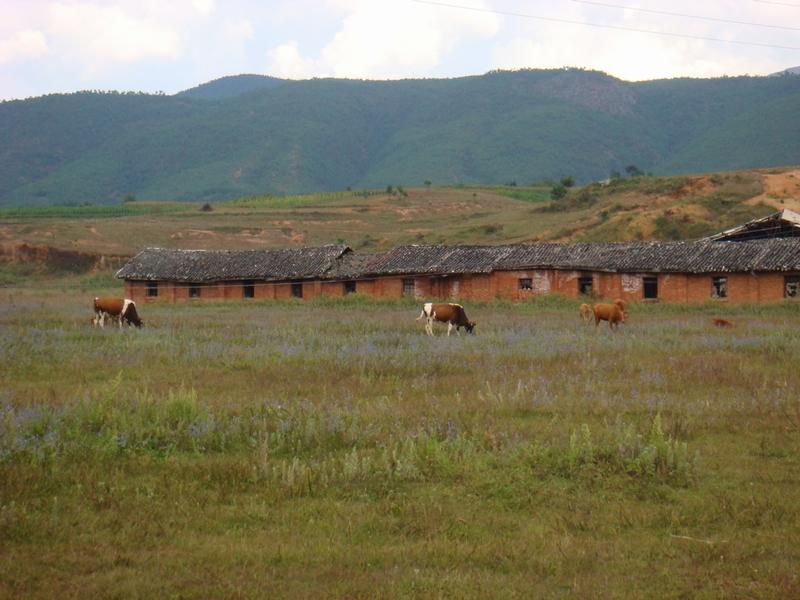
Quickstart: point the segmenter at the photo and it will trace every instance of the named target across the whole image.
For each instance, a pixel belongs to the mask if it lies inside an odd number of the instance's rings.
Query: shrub
[[[553,200],[558,200],[565,197],[567,194],[567,188],[562,184],[560,183],[555,185],[551,188],[550,195]]]

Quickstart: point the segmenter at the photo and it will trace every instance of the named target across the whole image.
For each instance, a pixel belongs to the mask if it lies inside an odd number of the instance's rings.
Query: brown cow
[[[616,329],[620,323],[624,323],[626,315],[623,309],[618,302],[624,304],[621,300],[612,304],[597,304],[593,305],[592,310],[594,315],[596,332],[601,320],[608,321],[609,327],[612,331]]]
[[[104,297],[102,298],[95,298],[93,304],[95,315],[93,322],[94,326],[99,326],[104,329],[105,318],[119,321],[119,326],[121,329],[124,323],[135,326],[138,328],[142,326],[143,322],[138,315],[135,304],[132,300],[123,298]]]
[[[592,307],[588,304],[584,303],[580,305],[579,311],[581,319],[586,323],[589,323],[592,317]]]
[[[433,322],[437,321],[449,324],[448,325],[447,335],[449,336],[453,327],[456,328],[457,335],[460,335],[460,327],[464,327],[468,334],[472,334],[476,323],[468,319],[462,306],[458,304],[448,303],[434,304],[436,303],[425,303],[419,316],[416,321],[426,317],[426,322],[425,331],[429,336],[433,336]]]

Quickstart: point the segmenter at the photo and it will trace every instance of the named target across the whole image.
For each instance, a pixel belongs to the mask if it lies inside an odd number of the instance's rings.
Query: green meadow
[[[800,596],[800,386],[799,307],[633,306],[628,323],[617,334],[582,324],[572,301],[551,298],[524,304],[471,304],[466,311],[478,323],[475,336],[425,337],[416,302],[379,302],[353,296],[345,300],[140,306],[144,329],[91,328],[91,298],[108,280],[54,280],[0,289],[0,597],[11,598],[394,598],[417,597],[456,598],[787,598]],[[708,323],[716,315],[734,321],[734,329],[717,330]]]

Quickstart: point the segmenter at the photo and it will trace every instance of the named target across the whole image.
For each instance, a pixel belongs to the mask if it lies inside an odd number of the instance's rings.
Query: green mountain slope
[[[528,182],[570,174],[582,182],[601,178],[630,164],[661,174],[798,163],[800,155],[800,77],[687,79],[629,83],[596,72],[575,70],[494,72],[481,76],[442,80],[367,81],[322,79],[291,81],[251,75],[222,78],[172,96],[133,94],[71,94],[0,103],[0,206],[78,202],[113,203],[129,193],[144,199],[214,200],[252,194],[283,194],[392,185],[418,185],[427,180],[440,184]]]
[[[244,74],[233,76],[227,76],[208,82],[178,93],[178,96],[209,100],[216,100],[233,97],[252,91],[275,88],[285,82],[281,79],[255,74]]]

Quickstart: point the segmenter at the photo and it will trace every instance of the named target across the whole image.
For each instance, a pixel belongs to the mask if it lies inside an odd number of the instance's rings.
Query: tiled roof
[[[800,238],[733,242],[654,242],[610,243],[547,243],[487,246],[401,246],[392,250],[371,265],[373,275],[404,274],[431,274],[486,273],[498,270],[541,269],[561,269],[618,272],[669,272],[702,273],[742,271],[779,271],[800,270]]]
[[[141,251],[117,272],[116,277],[126,279],[199,282],[249,279],[260,280],[291,280],[323,278],[344,255],[352,253],[346,245],[328,245],[330,246],[268,250],[228,251],[186,250],[151,248]]]
[[[643,272],[709,273],[731,272],[800,271],[800,238],[775,238],[763,240],[712,242],[707,241],[681,242],[582,243],[575,244],[545,243],[487,246],[408,245],[397,247],[383,254],[356,254],[343,245],[279,250],[221,251],[145,249],[118,271],[117,277],[126,279],[180,281],[214,281],[250,279],[280,281],[308,279],[340,280],[392,275],[433,275],[484,274],[499,270],[554,269],[636,273]]]

